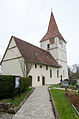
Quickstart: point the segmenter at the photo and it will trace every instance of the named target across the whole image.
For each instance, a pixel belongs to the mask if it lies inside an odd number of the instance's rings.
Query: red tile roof
[[[22,40],[13,36],[11,37],[13,37],[20,52],[23,57],[26,61],[30,61],[31,62],[44,64],[56,67],[61,67],[57,62],[48,51],[42,49],[29,43]]]
[[[48,39],[53,38],[57,36],[64,40],[66,42],[63,37],[60,33],[57,26],[56,21],[55,21],[53,13],[51,11],[51,14],[48,28],[47,32],[44,37],[40,40],[40,42],[48,40]]]

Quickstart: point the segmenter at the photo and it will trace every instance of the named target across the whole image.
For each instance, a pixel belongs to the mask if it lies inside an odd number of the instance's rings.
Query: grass
[[[61,88],[61,84],[59,83],[60,84],[55,84],[50,87],[51,88],[55,87],[60,88]]]
[[[55,100],[56,107],[59,113],[61,119],[79,119],[79,118],[76,113],[75,111],[68,100],[66,98],[64,94],[66,92],[64,90],[52,89],[51,88],[51,92],[53,96],[54,102]]]
[[[72,86],[70,83],[69,88],[73,88],[73,84]]]
[[[28,90],[20,95],[20,99],[19,97],[15,97],[14,101],[13,99],[6,99],[0,100],[1,103],[10,103],[11,104],[11,108],[12,106],[13,108],[17,106],[23,101],[33,88],[28,88]]]

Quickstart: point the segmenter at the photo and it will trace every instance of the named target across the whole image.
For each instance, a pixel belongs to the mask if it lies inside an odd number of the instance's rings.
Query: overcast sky
[[[39,42],[42,37],[44,36],[47,30],[48,25],[51,12],[51,7],[59,29],[64,38],[67,42],[67,55],[68,65],[70,66],[73,64],[79,64],[79,0],[0,0],[0,57],[2,57],[5,51],[9,41],[12,35],[13,35],[22,39],[35,45],[40,46]]]

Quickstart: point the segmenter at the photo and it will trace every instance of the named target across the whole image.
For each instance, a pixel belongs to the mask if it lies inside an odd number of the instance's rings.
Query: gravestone
[[[79,78],[77,81],[78,87],[79,85]]]
[[[61,83],[61,87],[68,87],[69,86],[68,81],[62,81]]]

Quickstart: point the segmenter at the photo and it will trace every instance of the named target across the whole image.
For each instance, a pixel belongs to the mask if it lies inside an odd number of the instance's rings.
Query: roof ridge
[[[11,36],[17,40],[19,40],[26,43],[31,45],[37,48],[38,48],[43,51],[47,53],[49,53],[49,52],[39,47],[28,42],[17,37],[13,36]]]
[[[60,67],[60,65],[58,63],[55,59],[49,52],[41,48],[38,47],[19,38],[17,38],[18,37],[12,36],[14,39],[17,45],[17,47],[19,48],[21,54],[22,54],[22,56],[24,56],[25,59],[28,59],[29,61],[34,60],[38,62],[41,62],[46,64],[46,62],[51,62],[49,64],[51,64],[52,66],[57,66],[57,67]],[[26,48],[23,48],[21,46],[22,43],[24,43],[24,46],[32,45],[31,46],[29,46],[30,47],[33,48],[31,49],[30,53],[32,53],[32,50],[34,54],[31,54],[31,57],[30,57],[31,59],[29,59],[29,57],[30,55],[28,54],[28,51],[26,56],[24,52],[26,52],[23,49],[26,49]],[[40,57],[36,57],[36,55],[34,55],[35,53],[38,53]],[[20,40],[20,44],[18,44]],[[18,47],[20,45],[20,47]],[[47,59],[49,60],[47,61]],[[45,59],[42,59],[45,58]],[[34,48],[36,48],[34,49]],[[38,50],[38,49],[40,49]],[[43,53],[41,54],[41,53]],[[47,58],[47,57],[49,57]],[[44,60],[42,61],[42,60]],[[33,49],[33,50],[32,49]],[[36,50],[35,50],[36,49]],[[34,53],[35,52],[35,53]],[[33,59],[34,58],[34,59]],[[48,63],[47,63],[48,64]]]
[[[12,37],[15,42],[17,46],[17,47],[21,54],[24,59],[30,61],[31,63],[31,61],[35,62],[49,65],[54,66],[59,68],[60,66],[58,63],[51,54],[47,51],[38,47],[27,42],[22,40],[21,39],[14,36],[12,36],[10,40],[4,55],[2,59],[1,64],[2,64],[4,57],[11,42],[12,39]],[[36,55],[37,52],[39,55]]]

